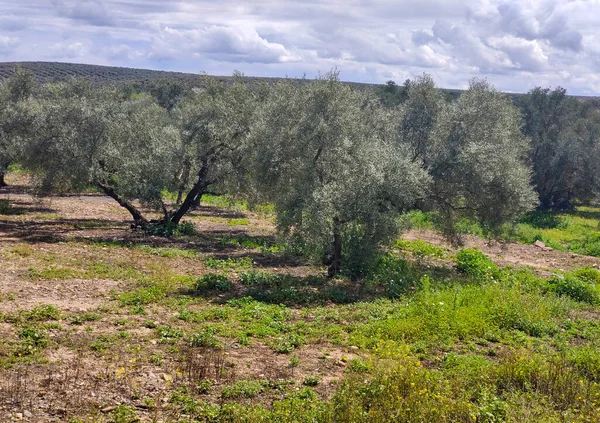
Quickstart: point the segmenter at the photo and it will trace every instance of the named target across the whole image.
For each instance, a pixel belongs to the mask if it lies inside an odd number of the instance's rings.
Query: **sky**
[[[0,0],[0,61],[57,61],[225,75],[240,71],[249,76],[313,77],[337,67],[342,80],[377,83],[393,80],[400,84],[424,73],[431,74],[438,86],[446,88],[465,88],[472,77],[486,78],[500,90],[523,93],[536,86],[566,88],[570,94],[600,95],[600,0],[334,0],[326,1],[304,0],[209,1],[201,0]]]

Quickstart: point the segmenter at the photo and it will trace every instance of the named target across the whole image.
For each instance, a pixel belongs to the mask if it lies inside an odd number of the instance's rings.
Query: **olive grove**
[[[179,87],[160,88],[148,94],[129,86],[93,88],[85,79],[37,86],[31,75],[19,70],[11,79],[0,84],[0,178],[9,163],[18,163],[30,174],[37,196],[95,189],[114,199],[131,214],[134,226],[145,230],[156,225],[177,226],[200,202],[204,194],[214,191],[274,205],[279,233],[303,245],[326,264],[330,277],[342,271],[358,277],[368,263],[400,233],[398,214],[413,209],[438,212],[446,235],[456,240],[456,222],[465,217],[476,220],[490,236],[538,205],[549,208],[567,207],[575,200],[590,200],[600,193],[600,118],[597,109],[565,97],[563,91],[534,90],[514,103],[484,80],[472,80],[468,89],[452,102],[427,75],[405,83],[401,90],[390,84],[379,94],[356,90],[341,82],[335,71],[313,80],[286,80],[268,85],[247,82],[238,74],[227,85],[206,77],[202,88],[184,91]]]

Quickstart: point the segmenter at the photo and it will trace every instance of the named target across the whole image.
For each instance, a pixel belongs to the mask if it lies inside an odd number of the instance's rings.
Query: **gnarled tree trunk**
[[[177,210],[173,213],[170,219],[170,222],[178,224],[183,217],[194,205],[197,201],[199,203],[202,196],[205,192],[209,184],[207,180],[208,170],[208,160],[203,160],[203,163],[198,175],[196,182],[190,191],[189,191],[184,200]]]
[[[342,261],[342,247],[341,224],[338,218],[334,218],[333,225],[333,241],[332,239],[330,254],[327,261],[328,267],[328,277],[332,278],[338,275],[341,269]]]
[[[101,183],[95,184],[108,196],[112,198],[120,204],[123,207],[129,211],[133,218],[135,223],[135,227],[142,227],[146,226],[149,222],[135,206],[130,202],[122,198],[116,193],[114,189]]]

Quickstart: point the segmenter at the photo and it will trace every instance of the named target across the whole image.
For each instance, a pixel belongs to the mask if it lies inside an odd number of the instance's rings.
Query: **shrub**
[[[473,249],[463,249],[456,255],[456,267],[461,272],[476,279],[484,280],[497,279],[500,273],[497,265],[484,254],[477,250]]]
[[[195,289],[199,291],[204,291],[217,290],[223,292],[229,291],[232,287],[232,283],[226,276],[218,274],[211,273],[204,275],[196,281]]]
[[[412,269],[407,261],[390,254],[380,257],[371,277],[372,280],[376,285],[383,286],[388,297],[395,298],[405,293],[411,289],[416,287],[419,277],[417,273]]]
[[[565,276],[557,276],[549,280],[548,284],[550,291],[554,292],[559,295],[565,295],[577,301],[588,303],[593,305],[600,304],[600,293],[596,285],[584,276],[583,278],[572,274],[569,274]]]

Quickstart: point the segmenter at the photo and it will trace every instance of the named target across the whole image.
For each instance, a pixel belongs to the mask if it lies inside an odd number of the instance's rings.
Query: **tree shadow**
[[[205,206],[201,205],[195,209],[188,214],[189,217],[217,217],[230,219],[243,218],[248,217],[242,212],[233,210],[225,209],[213,206]]]
[[[577,210],[571,213],[571,214],[575,216],[587,219],[591,219],[596,220],[600,222],[600,211],[591,211]]]
[[[347,304],[372,301],[382,298],[395,299],[404,296],[408,296],[423,288],[421,278],[425,275],[429,276],[432,285],[443,285],[450,280],[461,283],[473,283],[470,279],[457,273],[455,269],[443,266],[434,266],[430,264],[411,262],[409,272],[395,274],[389,281],[375,279],[371,276],[355,282],[345,278],[331,279],[326,276],[324,271],[320,274],[313,274],[298,276],[287,273],[268,272],[260,269],[252,269],[239,273],[237,279],[230,280],[230,285],[213,286],[200,279],[195,289],[182,289],[174,293],[175,296],[201,297],[218,304],[223,304],[235,300],[247,298],[269,304],[280,304],[292,307],[321,306],[332,304]],[[393,280],[401,282],[392,284]]]

